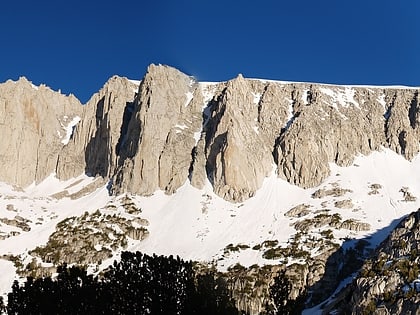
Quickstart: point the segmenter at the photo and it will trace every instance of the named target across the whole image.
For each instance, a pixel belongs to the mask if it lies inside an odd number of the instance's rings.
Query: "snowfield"
[[[304,203],[312,206],[312,209],[323,209],[321,203],[327,201],[327,207],[333,212],[339,213],[344,220],[352,218],[371,224],[372,230],[356,232],[344,230],[337,231],[335,237],[340,238],[348,237],[357,239],[368,238],[373,247],[379,244],[396,223],[394,221],[419,208],[419,201],[409,202],[403,200],[402,187],[408,187],[410,192],[415,193],[419,191],[420,175],[420,160],[417,156],[411,163],[392,151],[385,149],[381,152],[375,152],[366,157],[357,157],[351,167],[340,167],[331,163],[331,176],[319,187],[306,190],[292,185],[273,174],[265,180],[263,186],[254,197],[241,204],[232,204],[213,194],[210,183],[202,190],[197,190],[187,183],[172,196],[168,196],[161,192],[156,192],[152,197],[135,197],[143,211],[143,217],[150,221],[150,237],[144,241],[133,246],[130,250],[139,250],[147,253],[176,254],[186,259],[213,261],[220,258],[221,250],[228,244],[247,244],[252,246],[266,240],[277,240],[281,243],[286,243],[295,230],[290,224],[297,219],[284,216],[285,212],[295,206]],[[341,188],[353,190],[342,197],[327,197],[320,199],[312,199],[311,194],[321,187],[331,188],[333,183],[338,183]],[[263,259],[258,255],[249,253],[223,261],[222,267],[238,262],[245,266],[256,264],[274,263]],[[334,209],[334,202],[340,199],[351,199],[354,205],[353,209]],[[382,188],[377,195],[369,195],[371,184],[380,184]]]
[[[380,243],[401,218],[419,208],[420,176],[420,156],[410,162],[391,150],[384,149],[366,156],[358,156],[350,167],[340,167],[332,163],[330,176],[318,187],[306,190],[292,185],[277,177],[274,171],[254,197],[242,203],[234,204],[226,201],[215,195],[209,182],[202,191],[192,187],[188,181],[172,196],[159,191],[148,197],[130,196],[141,210],[141,217],[149,221],[147,228],[149,235],[144,241],[130,240],[127,250],[168,255],[178,255],[185,259],[212,262],[222,271],[237,263],[247,266],[255,264],[279,264],[278,260],[263,259],[262,251],[251,248],[267,240],[276,240],[284,246],[296,232],[292,224],[302,218],[288,217],[284,214],[296,205],[307,204],[310,211],[306,218],[314,217],[317,210],[328,209],[330,214],[339,213],[343,220],[350,219],[371,224],[370,231],[333,230],[335,240],[342,243],[347,239],[367,239],[373,247]],[[29,251],[40,245],[45,244],[59,222],[70,216],[79,216],[86,212],[90,213],[103,208],[110,202],[117,202],[119,197],[109,196],[105,183],[88,195],[75,199],[67,197],[56,198],[52,195],[65,191],[72,194],[100,179],[83,176],[61,183],[53,174],[41,183],[19,190],[5,184],[0,184],[0,219],[24,219],[31,231],[24,231],[2,220],[0,226],[0,255],[20,255],[30,261]],[[10,290],[13,280],[17,278],[12,262],[0,259],[0,293],[4,295]],[[351,190],[341,197],[328,196],[314,199],[312,195],[317,189],[337,187]],[[226,253],[225,248],[229,245],[249,245],[248,249]],[[336,208],[336,202],[351,199],[352,208]],[[418,198],[412,201],[405,201],[403,190]],[[112,258],[102,262],[101,269],[113,262]],[[371,184],[380,187],[373,195]],[[118,259],[119,249],[113,253]],[[313,235],[320,235],[317,229]],[[316,255],[315,249],[311,254]]]

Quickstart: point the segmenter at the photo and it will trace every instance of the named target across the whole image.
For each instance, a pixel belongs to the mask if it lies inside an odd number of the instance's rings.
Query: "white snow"
[[[184,124],[180,125],[181,124],[176,124],[174,127],[176,128],[175,132],[177,133],[181,133],[183,129],[184,130],[188,128],[189,127]]]
[[[67,145],[73,133],[74,127],[79,123],[81,119],[79,116],[75,116],[67,125],[67,126],[62,125],[66,133],[64,137],[61,141],[64,145]],[[62,134],[60,133],[59,133],[60,135]]]
[[[295,118],[293,111],[293,108],[294,100],[290,99],[287,99],[288,103],[289,103],[288,110],[288,115],[286,123],[284,127],[285,130],[287,130],[293,122]]]
[[[199,84],[203,97],[202,114],[206,114],[207,118],[200,127],[200,129],[195,132],[194,132],[193,136],[195,140],[195,145],[197,145],[202,133],[202,129],[203,125],[207,124],[207,123],[210,118],[209,102],[211,101],[214,96],[216,91],[215,92],[216,86],[220,83],[214,82],[200,82]]]
[[[312,206],[311,210],[323,209],[321,203],[326,201],[331,214],[339,213],[344,221],[350,218],[370,223],[373,228],[369,231],[354,232],[346,230],[334,231],[335,239],[348,237],[356,239],[367,238],[373,247],[381,242],[402,217],[420,207],[420,159],[417,155],[411,163],[391,150],[384,149],[380,152],[374,152],[368,156],[358,156],[350,167],[341,167],[330,163],[331,174],[319,188],[303,189],[292,185],[277,177],[274,171],[264,182],[253,198],[238,204],[228,202],[215,195],[208,181],[202,191],[191,186],[188,180],[172,196],[158,190],[150,197],[133,196],[135,202],[142,210],[141,217],[149,221],[149,237],[143,241],[133,241],[129,243],[128,250],[138,250],[150,254],[179,255],[183,258],[204,261],[214,261],[220,270],[225,270],[230,266],[239,262],[244,266],[270,264],[278,264],[279,260],[267,260],[262,257],[263,250],[252,250],[253,246],[261,243],[266,240],[277,240],[280,246],[286,246],[288,241],[296,232],[291,224],[301,219],[285,217],[284,213],[296,205],[304,203]],[[109,196],[106,187],[102,187],[91,194],[73,201],[69,198],[57,199],[50,197],[54,193],[66,190],[70,193],[75,193],[96,179],[82,175],[69,181],[61,182],[52,175],[38,185],[33,184],[23,191],[16,191],[10,186],[0,183],[0,217],[13,218],[18,215],[30,220],[31,231],[0,241],[0,254],[21,254],[47,242],[49,235],[54,232],[56,224],[68,216],[80,216],[86,211],[91,212],[102,207],[113,198]],[[321,187],[331,188],[335,184],[353,191],[340,198],[328,197],[320,199],[311,199],[311,194]],[[0,275],[1,293],[6,293],[14,277],[12,265],[5,261],[0,267],[5,266],[8,275]],[[229,244],[246,244],[252,248],[224,255],[224,248]],[[353,210],[334,208],[334,202],[342,199],[352,199],[354,206]],[[419,198],[414,202],[404,202],[400,187],[409,187],[409,191]],[[376,183],[382,185],[378,195],[369,195],[370,185]],[[0,232],[5,233],[14,229],[0,223]],[[10,203],[16,210],[5,210]],[[308,217],[316,215],[312,212]]]
[[[92,211],[105,204],[109,199],[108,192],[104,186],[93,193],[79,199],[73,200],[69,198],[57,199],[49,197],[53,194],[64,190],[73,183],[76,185],[73,190],[78,184],[80,188],[85,186],[95,180],[84,175],[72,180],[61,182],[52,175],[38,185],[33,184],[22,192],[11,191],[4,187],[0,187],[1,191],[8,191],[7,196],[0,198],[0,209],[6,209],[8,204],[12,204],[17,211],[13,211],[1,210],[1,217],[12,218],[17,215],[25,218],[31,220],[31,232],[22,232],[17,236],[7,238],[1,241],[1,246],[0,253],[5,253],[18,254],[44,243],[48,240],[48,236],[54,232],[55,226],[58,222],[70,216],[80,215],[87,211]],[[2,225],[1,230],[4,229]]]
[[[217,260],[221,256],[223,247],[229,244],[245,243],[251,246],[268,239],[276,239],[283,245],[296,232],[289,224],[297,219],[286,218],[284,214],[287,210],[300,203],[310,204],[316,209],[321,209],[320,203],[326,199],[312,199],[310,196],[316,189],[305,190],[289,184],[273,175],[265,179],[263,186],[254,197],[241,204],[232,204],[214,195],[209,183],[202,191],[192,188],[188,182],[173,195],[169,196],[159,191],[150,197],[137,197],[145,218],[151,222],[149,227],[150,235],[148,239],[133,246],[132,250],[140,250],[148,253],[177,254],[187,259],[207,260]],[[420,163],[417,158],[411,163],[392,151],[384,150],[380,152],[374,152],[369,156],[356,158],[354,166],[344,168],[331,164],[332,174],[322,186],[326,186],[338,182],[341,187],[354,190],[344,197],[353,199],[357,212],[335,208],[334,212],[341,214],[343,220],[351,218],[370,223],[372,227],[371,231],[357,233],[345,230],[337,232],[338,236],[358,239],[368,237],[372,245],[377,245],[387,234],[401,217],[418,208],[420,202],[409,203],[402,201],[402,195],[399,191],[402,186],[409,186],[411,192],[420,191],[420,175],[412,175],[420,173]],[[255,263],[264,264],[277,262],[264,260],[257,252],[249,250],[250,253],[233,254],[222,262],[225,267],[232,263],[239,261],[242,265],[248,266]],[[383,185],[379,195],[368,195],[369,187],[373,182]]]
[[[194,132],[193,136],[195,140],[195,147],[200,139],[201,135],[201,129],[200,131]]]
[[[283,85],[291,84],[295,84],[310,85],[314,84],[318,85],[321,84],[325,86],[333,87],[352,88],[361,88],[384,89],[420,89],[420,86],[416,86],[394,85],[377,85],[355,84],[340,84],[328,83],[312,82],[294,81],[274,80],[254,78],[250,78],[248,79],[253,80],[265,83],[275,83]]]
[[[183,130],[188,128],[189,127],[184,124],[181,125],[177,124],[176,123],[175,128],[179,128],[179,129]]]
[[[14,264],[12,262],[1,259],[0,260],[0,294],[2,294],[6,293],[10,291],[14,280],[17,280],[18,277],[16,276]]]
[[[253,103],[257,105],[259,102],[261,98],[262,94],[260,93],[256,93],[252,92],[253,98]]]
[[[337,103],[341,105],[343,107],[349,107],[349,103],[360,109],[359,105],[354,99],[355,90],[350,87],[345,87],[343,91],[343,89],[339,89],[338,91],[333,91],[332,89],[328,88],[320,88],[320,91],[325,94],[331,97],[333,102],[333,107],[337,109]]]
[[[135,80],[129,79],[129,83],[130,82],[138,86],[141,84],[141,80]]]
[[[207,107],[208,103],[211,101],[215,94],[217,85],[221,83],[217,82],[200,82],[199,84],[201,91],[203,95],[203,107]]]
[[[23,190],[16,190],[12,187],[0,182],[0,217],[5,218],[12,219],[19,216],[29,220],[30,231],[26,232],[15,227],[0,223],[0,234],[4,235],[12,231],[19,231],[19,235],[9,237],[0,241],[0,255],[7,254],[20,255],[24,260],[24,264],[30,262],[31,258],[26,252],[48,242],[48,237],[55,231],[55,227],[57,223],[68,217],[81,215],[86,211],[91,212],[105,205],[110,199],[108,192],[105,186],[100,188],[88,195],[75,200],[69,198],[55,199],[50,196],[54,194],[66,190],[70,193],[76,192],[91,183],[98,179],[81,175],[77,178],[66,181],[59,181],[53,174],[37,185],[33,184]],[[0,295],[4,295],[11,289],[11,285],[15,278],[15,269],[12,263],[4,260],[0,260]]]
[[[304,89],[302,94],[301,99],[303,103],[303,104],[307,105],[308,103],[308,94],[309,90],[308,89]]]
[[[185,107],[187,107],[193,98],[193,93],[189,92],[187,92],[186,95],[186,100],[184,106]]]
[[[383,94],[379,96],[377,100],[384,108],[385,109],[386,107],[385,94]]]
[[[141,80],[135,80],[129,79],[127,80],[132,83],[137,87],[133,88],[133,92],[136,93],[138,92],[139,87],[141,83]]]

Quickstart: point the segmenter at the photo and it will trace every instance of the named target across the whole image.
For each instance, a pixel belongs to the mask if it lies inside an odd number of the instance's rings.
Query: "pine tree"
[[[289,296],[292,287],[291,283],[287,277],[284,269],[274,278],[274,282],[270,289],[270,297],[274,304],[274,309],[271,309],[269,305],[266,306],[267,312],[268,314],[279,315],[288,315],[301,314],[304,307],[306,294],[303,293],[294,300],[290,299]]]

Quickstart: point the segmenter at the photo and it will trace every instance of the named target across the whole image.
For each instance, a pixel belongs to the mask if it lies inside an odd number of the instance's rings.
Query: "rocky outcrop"
[[[109,203],[103,208],[91,213],[85,212],[82,216],[76,217],[69,217],[57,224],[55,232],[50,235],[47,243],[43,246],[39,246],[32,250],[30,254],[34,257],[40,258],[43,262],[52,263],[56,266],[63,263],[76,263],[80,265],[93,264],[99,264],[104,260],[111,257],[117,249],[126,248],[130,239],[134,240],[141,241],[148,237],[149,233],[147,229],[148,221],[140,217],[141,209],[137,208],[127,196],[116,203]]]
[[[172,193],[187,180],[191,163],[192,151],[195,145],[194,133],[200,131],[202,110],[202,96],[197,84],[192,78],[171,67],[150,65],[140,87],[139,94],[134,107],[135,112],[129,123],[126,141],[120,159],[120,167],[116,174],[114,187],[116,192],[128,191],[139,194],[148,195],[159,189]]]
[[[272,280],[283,266],[267,266],[259,267],[257,264],[246,268],[238,264],[233,266],[225,273],[221,274],[226,281],[229,290],[234,298],[237,308],[244,313],[252,315],[262,314],[265,310],[266,306],[270,301],[269,290]]]
[[[402,154],[408,159],[412,159],[419,151],[420,116],[419,112],[420,108],[419,103],[418,90],[413,90],[409,91],[405,90],[393,90],[386,94],[386,100],[389,105],[387,115],[389,115],[386,125],[386,136],[389,147],[396,152]]]
[[[304,204],[300,204],[287,211],[284,215],[288,217],[300,218],[310,213],[311,211],[308,209],[312,206]]]
[[[325,177],[329,175],[329,163],[334,162],[341,166],[347,166],[351,164],[356,154],[368,154],[373,150],[379,150],[381,146],[389,147],[399,153],[403,154],[410,160],[418,151],[417,123],[410,124],[410,113],[417,111],[417,90],[405,90],[339,87],[316,85],[306,86],[310,99],[295,114],[296,118],[290,128],[280,136],[279,143],[277,149],[279,175],[289,181],[302,187],[312,187],[320,184]],[[395,94],[400,96],[394,98]]]
[[[251,93],[254,89],[252,84],[239,75],[236,79],[229,81],[214,107],[212,113],[212,118],[206,131],[206,169],[207,175],[213,185],[215,192],[222,197],[231,201],[241,201],[252,196],[261,185],[264,178],[271,173],[273,160],[271,153],[272,148],[267,140],[267,132],[258,128],[258,100],[255,100],[256,95]]]
[[[324,313],[327,314],[334,309],[339,313],[358,314],[419,314],[420,290],[420,260],[418,255],[420,240],[420,210],[406,217],[394,230],[391,234],[377,249],[374,257],[365,263],[357,278],[342,292],[334,302],[327,306]]]
[[[65,180],[86,173],[93,176],[99,175],[105,178],[111,177],[115,170],[119,148],[122,144],[124,135],[133,109],[133,101],[138,90],[138,84],[127,79],[114,76],[105,85],[101,90],[92,97],[84,107],[73,95],[66,96],[54,91],[43,85],[36,87],[23,77],[17,82],[9,81],[0,85],[0,129],[2,136],[0,151],[0,159],[4,167],[0,173],[0,180],[15,185],[24,187],[35,181],[39,182],[55,171],[58,178]]]
[[[138,88],[138,83],[134,82],[122,77],[115,76],[110,79],[98,93],[94,94],[84,107],[81,116],[81,120],[78,125],[71,140],[63,149],[59,156],[56,171],[58,177],[64,180],[75,177],[83,173],[93,176],[101,176],[105,178],[109,178],[113,175],[117,165],[117,158],[120,152],[120,149],[125,140],[128,124],[134,109],[134,101]]]
[[[52,90],[44,85],[37,87],[23,77],[15,82],[10,80],[0,85],[0,163],[2,167],[0,173],[0,181],[19,186],[24,187],[34,182],[38,182],[54,172],[60,152],[67,139],[71,137],[72,125],[81,111],[81,104],[73,95],[67,96]]]

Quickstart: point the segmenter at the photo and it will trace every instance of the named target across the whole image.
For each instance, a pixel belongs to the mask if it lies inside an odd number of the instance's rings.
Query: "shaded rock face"
[[[117,157],[124,140],[127,129],[128,122],[134,109],[134,105],[133,101],[138,90],[138,85],[125,78],[115,76],[110,79],[98,93],[94,94],[88,102],[83,108],[81,120],[75,130],[74,135],[66,147],[65,146],[60,154],[56,169],[57,175],[60,179],[67,179],[75,177],[83,173],[93,176],[100,176],[107,178],[112,176],[117,165]]]
[[[333,303],[326,308],[324,313],[326,314],[335,309],[337,313],[356,314],[419,314],[420,292],[420,258],[418,254],[420,241],[420,209],[402,220],[389,236],[377,249],[373,257],[365,263],[357,278],[342,292]]]
[[[36,87],[23,77],[15,82],[10,80],[0,85],[0,164],[2,165],[0,173],[0,181],[23,187],[35,182],[39,182],[49,175],[54,172],[60,152],[68,136],[66,128],[81,111],[81,103],[73,96],[66,96],[54,91],[43,85]]]
[[[123,78],[113,77],[105,85],[83,108],[74,97],[66,97],[42,87],[34,89],[29,82],[7,83],[0,86],[0,126],[3,137],[0,152],[0,159],[6,167],[0,173],[0,180],[24,186],[36,180],[41,180],[54,171],[60,179],[67,179],[84,173],[113,180],[112,193],[129,192],[148,196],[159,189],[171,194],[187,182],[200,189],[209,181],[218,195],[231,202],[240,202],[253,196],[262,185],[265,178],[275,170],[280,178],[304,188],[317,186],[329,175],[331,162],[344,166],[350,165],[357,154],[366,154],[387,147],[411,159],[419,152],[420,122],[418,89],[398,88],[351,87],[298,83],[290,83],[245,79],[241,75],[227,82],[215,83],[201,83],[171,67],[151,65],[140,85]],[[57,136],[57,130],[63,131],[64,117],[71,121],[76,115],[81,117],[68,142],[62,143],[62,136]]]
[[[202,104],[201,95],[196,84],[193,79],[173,68],[151,65],[140,87],[138,96],[135,102],[135,111],[129,123],[126,141],[122,149],[120,160],[120,165],[115,178],[115,192],[129,191],[136,194],[149,195],[159,189],[172,193],[187,180],[191,163],[192,151],[195,145],[194,133],[199,131],[201,127]]]
[[[271,153],[272,149],[267,139],[269,132],[259,131],[258,121],[259,115],[257,101],[253,101],[256,96],[250,92],[261,87],[253,86],[252,82],[245,80],[241,75],[234,80],[227,82],[226,87],[215,104],[211,114],[212,118],[206,129],[206,142],[205,146],[206,164],[206,173],[212,183],[216,193],[227,200],[240,201],[251,197],[262,184],[263,179],[271,173],[273,160]]]

